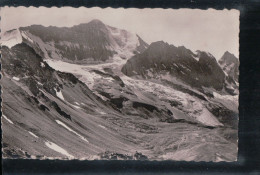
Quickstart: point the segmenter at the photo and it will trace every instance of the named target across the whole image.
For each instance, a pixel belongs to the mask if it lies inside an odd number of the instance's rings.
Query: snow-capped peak
[[[42,53],[46,59],[47,58],[68,60],[79,63],[97,63],[106,61],[116,56],[125,59],[131,58],[134,54],[143,52],[147,48],[148,44],[135,34],[127,31],[109,26],[98,20],[93,20],[90,22],[81,24],[68,28],[50,27],[46,27],[39,25],[34,25],[13,30],[5,33],[2,38],[2,45],[6,45],[10,48],[17,44],[25,42]]]
[[[112,45],[113,48],[110,48],[114,50],[119,54],[117,55],[121,55],[127,58],[131,58],[129,57],[133,56],[133,50],[134,52],[139,45],[140,45],[139,40],[136,34],[129,32],[125,30],[119,29],[113,27],[107,26],[107,28],[109,31],[112,37],[112,41],[111,39]]]
[[[21,33],[19,29],[13,29],[15,30],[11,30],[4,33],[1,37],[1,46],[3,46],[3,45],[8,47],[11,48],[16,45],[22,43],[22,37]]]

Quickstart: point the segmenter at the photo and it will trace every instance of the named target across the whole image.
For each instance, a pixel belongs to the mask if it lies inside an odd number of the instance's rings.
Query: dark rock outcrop
[[[230,82],[233,81],[239,82],[238,81],[239,77],[239,62],[238,58],[237,58],[232,54],[227,51],[226,51],[219,61],[219,63],[223,70],[228,76]]]
[[[183,46],[179,47],[175,47],[174,45],[170,45],[162,41],[152,43],[143,53],[134,56],[123,66],[122,71],[125,75],[130,76],[140,76],[144,78],[154,78],[159,75],[165,74],[166,76],[167,72],[170,76],[180,79],[190,85],[197,87],[212,87],[218,90],[223,89],[225,81],[225,75],[221,68],[218,64],[215,58],[211,54],[204,52],[198,50],[196,55],[188,49]]]

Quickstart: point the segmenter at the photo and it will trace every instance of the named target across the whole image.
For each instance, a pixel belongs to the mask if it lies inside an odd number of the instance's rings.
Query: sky
[[[4,32],[16,28],[27,26],[34,24],[39,24],[45,26],[70,27],[82,23],[86,23],[94,19],[98,19],[108,25],[122,29],[124,29],[137,34],[145,41],[149,44],[156,41],[163,41],[176,46],[184,46],[192,51],[201,50],[209,52],[217,58],[215,59],[220,59],[224,52],[228,51],[238,57],[239,55],[239,11],[234,9],[230,10],[225,9],[221,10],[210,9],[206,10],[192,9],[161,9],[157,8],[153,9],[148,8],[144,9],[128,8],[130,9],[119,8],[115,9],[111,8],[88,8],[82,7],[78,8],[66,7],[59,8],[55,7],[51,8],[39,7],[6,7],[1,7],[1,31]]]

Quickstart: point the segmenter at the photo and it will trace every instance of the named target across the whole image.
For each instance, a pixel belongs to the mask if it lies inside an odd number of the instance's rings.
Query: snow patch
[[[78,109],[80,109],[82,108],[76,105],[71,104],[72,106]]]
[[[29,134],[31,134],[33,137],[38,138],[38,136],[33,133],[29,131],[28,130]]]
[[[55,120],[57,123],[65,128],[69,131],[75,134],[76,135],[81,139],[86,142],[89,143],[89,141],[81,135],[79,134],[75,131],[70,128],[65,124],[62,122],[58,120]]]
[[[56,96],[63,100],[65,100],[63,94],[62,94],[61,90],[59,91],[58,91],[55,89],[54,89],[56,93]]]
[[[136,34],[128,32],[124,30],[119,29],[108,26],[107,27],[112,37],[111,44],[112,42],[111,46],[108,46],[108,50],[109,49],[116,51],[120,57],[121,56],[127,58],[127,59],[133,56],[133,51],[137,50],[136,49],[140,44],[139,40]]]
[[[131,72],[137,75],[138,73],[134,70]]]
[[[199,61],[199,56],[196,56],[192,55],[193,58],[197,61]]]
[[[100,114],[105,115],[106,113],[102,111],[98,111]]]
[[[221,155],[217,153],[216,154],[216,162],[218,162],[227,161],[225,159],[221,158]]]
[[[42,68],[45,67],[45,64],[42,62],[40,63]]]
[[[69,158],[75,158],[70,154],[66,151],[66,150],[54,143],[49,141],[47,141],[46,140],[45,145],[51,149],[64,155],[68,157]]]
[[[181,63],[180,65],[179,63],[180,67],[181,67],[185,69],[187,68],[183,65]]]
[[[161,75],[161,79],[165,80],[172,81],[173,77],[171,76],[169,72],[168,72],[165,74]]]
[[[223,71],[226,77],[228,77],[229,76],[226,71]]]
[[[225,65],[227,66],[221,67],[223,68],[225,73],[228,74],[235,65],[235,63],[231,63],[230,65]]]
[[[167,67],[163,64],[161,65],[165,68]]]
[[[43,86],[43,84],[37,81],[37,84]]]
[[[23,37],[32,43],[33,43],[33,39],[32,41],[27,35],[26,32],[21,32],[22,37]]]
[[[19,81],[20,79],[21,78],[15,77],[13,77],[14,80]]]
[[[231,95],[222,95],[216,92],[213,92],[213,96],[216,98],[224,100],[229,100],[230,101],[237,102],[238,100],[238,95],[233,96]]]
[[[102,125],[97,125],[100,127],[104,129],[105,129],[107,128]]]
[[[81,158],[78,160],[87,160],[85,159],[90,160],[100,160],[100,156],[96,155],[92,155],[94,156],[90,156],[86,158]]]
[[[203,109],[200,115],[199,115],[195,118],[200,122],[208,126],[223,126],[223,124],[218,121],[207,109],[203,108]]]
[[[147,70],[147,74],[149,77],[153,77],[153,72],[152,74],[151,70]]]
[[[10,124],[15,124],[13,122],[4,115],[1,116],[6,119]]]
[[[177,67],[179,66],[175,63],[173,63],[173,66]]]
[[[108,99],[102,95],[95,91],[92,92],[99,97],[104,101],[107,101]]]

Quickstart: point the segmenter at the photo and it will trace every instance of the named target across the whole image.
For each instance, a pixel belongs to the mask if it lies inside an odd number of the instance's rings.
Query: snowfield
[[[118,57],[114,57],[111,62],[107,63],[92,65],[81,65],[69,63],[59,60],[47,59],[45,60],[49,66],[50,66],[56,70],[63,72],[72,73],[88,86],[91,90],[94,90],[94,86],[96,81],[99,80],[106,82],[106,81],[111,82],[113,82],[113,79],[109,77],[102,77],[101,75],[97,74],[94,72],[91,71],[94,70],[99,70],[103,71],[103,68],[108,67],[119,67],[125,63],[127,61]]]

